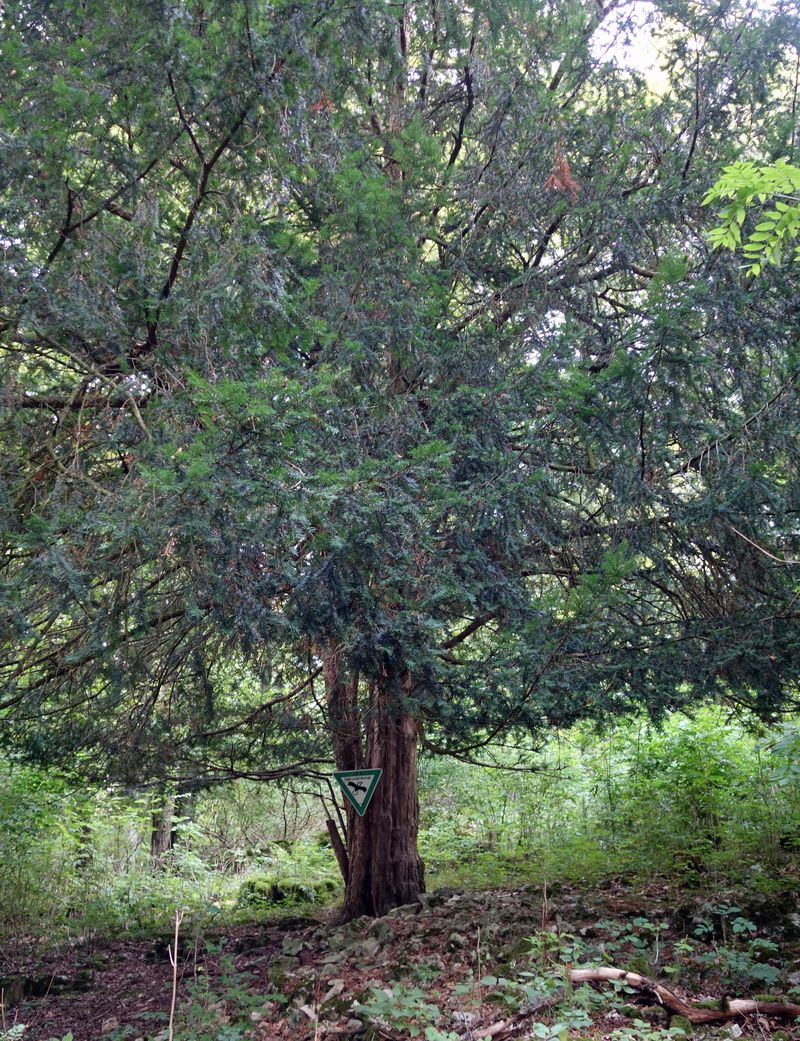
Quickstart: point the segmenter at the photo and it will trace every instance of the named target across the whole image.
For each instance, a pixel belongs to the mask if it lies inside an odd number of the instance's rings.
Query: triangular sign
[[[334,772],[334,776],[349,801],[360,816],[364,815],[373,795],[379,779],[382,773],[382,769],[363,769],[365,770],[345,771]]]

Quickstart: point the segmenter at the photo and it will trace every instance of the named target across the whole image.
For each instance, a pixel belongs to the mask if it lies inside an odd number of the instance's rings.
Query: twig
[[[477,967],[478,991],[480,1003],[483,1004],[483,993],[481,981],[483,977],[481,954],[481,928],[478,924],[477,931],[477,940],[476,959]]]
[[[136,422],[145,435],[148,441],[152,441],[152,435],[143,420],[140,410],[134,397],[130,395],[129,400]]]
[[[174,947],[170,946],[168,948],[169,957],[173,970],[172,990],[169,1022],[168,1031],[168,1041],[173,1041],[174,1033],[174,1018],[177,996],[177,973],[178,953],[179,931],[183,915],[182,911],[176,911],[175,918]]]
[[[740,531],[733,525],[729,523],[729,527],[739,536],[767,557],[779,563],[786,565],[796,565],[800,564],[800,560],[791,558],[782,558],[775,555]]]
[[[205,157],[193,131],[189,120],[184,111],[179,98],[171,71],[168,71],[168,80],[170,89],[176,104],[180,120],[189,137],[193,147],[201,163],[205,163]]]

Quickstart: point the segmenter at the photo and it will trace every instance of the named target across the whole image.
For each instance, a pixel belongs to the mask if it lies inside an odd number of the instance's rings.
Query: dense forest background
[[[703,711],[692,719],[676,715],[658,732],[641,720],[598,737],[583,727],[564,733],[537,752],[526,753],[527,771],[501,769],[510,756],[505,748],[494,749],[498,770],[427,758],[421,763],[422,846],[432,886],[572,882],[596,885],[609,876],[666,877],[690,887],[737,884],[767,898],[792,892],[800,834],[798,739],[794,727],[761,735],[716,711]],[[4,839],[1,855],[0,917],[6,949],[37,934],[75,936],[119,930],[137,934],[168,928],[178,906],[207,926],[217,919],[249,921],[254,914],[273,915],[281,904],[327,904],[340,895],[341,880],[325,827],[326,809],[306,785],[271,788],[245,780],[208,791],[190,801],[177,799],[164,843],[163,797],[146,792],[133,797],[116,791],[82,792],[51,773],[7,765],[0,791]]]

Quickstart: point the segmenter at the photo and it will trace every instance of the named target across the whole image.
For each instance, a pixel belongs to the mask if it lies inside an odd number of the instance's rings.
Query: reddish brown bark
[[[357,673],[351,677],[347,677],[342,668],[339,651],[335,648],[329,648],[323,656],[323,673],[325,681],[328,721],[337,769],[342,770],[350,770],[363,767],[362,754],[361,726],[358,699],[359,677]]]
[[[363,818],[350,805],[347,809],[346,862],[338,857],[346,887],[344,913],[345,921],[363,915],[380,916],[397,906],[413,902],[424,889],[424,867],[417,849],[419,810],[417,775],[418,726],[414,718],[399,706],[397,695],[400,691],[388,680],[370,683],[363,723],[367,741],[362,741],[357,678],[348,682],[342,678],[337,655],[331,652],[326,659],[325,672],[328,706],[337,768],[343,770],[378,768],[384,771]],[[412,681],[407,673],[400,684],[407,689]]]
[[[424,888],[424,867],[417,849],[419,810],[417,779],[417,723],[409,714],[392,706],[391,699],[377,687],[372,693],[365,766],[382,769],[383,773],[365,815],[361,818],[352,809],[348,809],[348,843],[349,875],[345,900],[345,917],[349,919],[362,915],[380,916],[397,906],[413,902]]]

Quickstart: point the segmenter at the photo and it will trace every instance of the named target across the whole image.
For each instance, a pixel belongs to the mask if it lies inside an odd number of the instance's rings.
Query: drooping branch
[[[677,469],[669,473],[670,477],[693,470],[702,472],[703,464],[707,460],[724,445],[734,441],[748,432],[749,428],[763,415],[779,402],[788,391],[796,386],[800,377],[800,372],[794,371],[775,393],[754,412],[742,421],[739,427],[705,445]]]
[[[204,785],[224,784],[234,780],[273,781],[292,779],[306,779],[324,782],[329,775],[330,760],[323,757],[316,757],[302,760],[285,766],[262,770],[248,769],[238,769],[234,766],[211,764],[213,772],[201,777]],[[166,773],[161,780],[149,784],[161,783],[165,780],[179,786],[197,782],[199,776],[195,773]],[[187,759],[183,762],[203,766],[203,760],[191,760]]]

